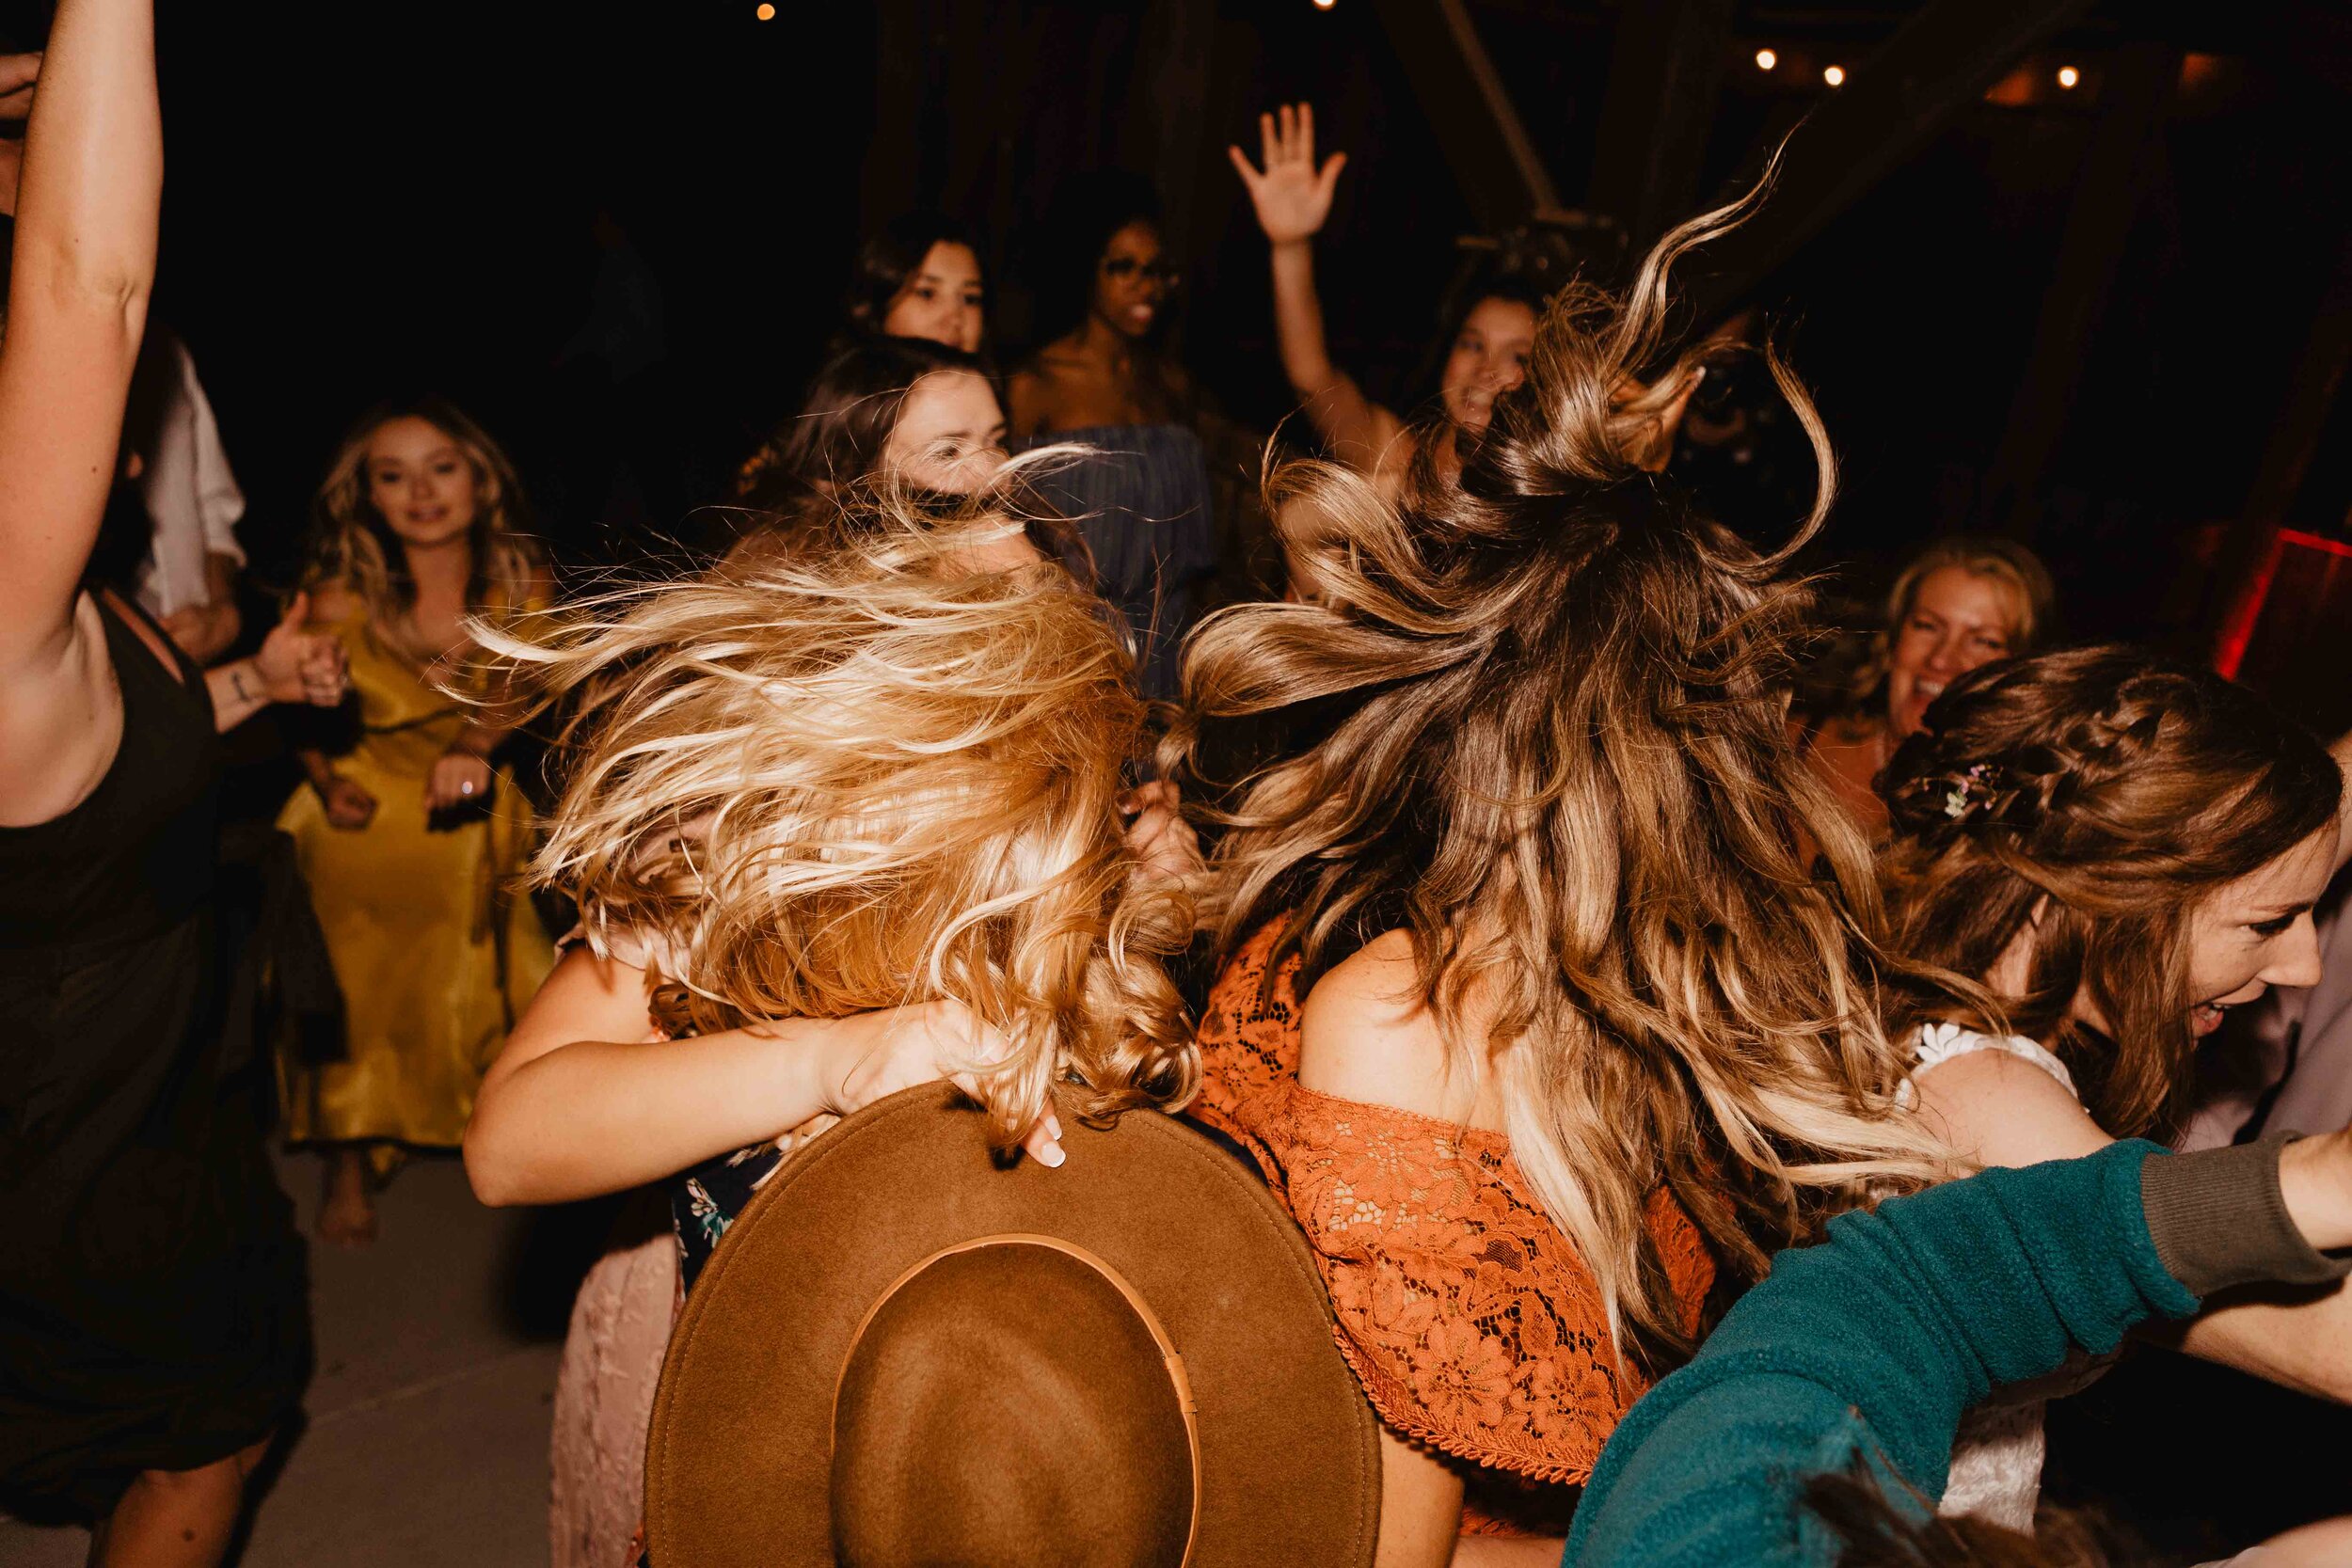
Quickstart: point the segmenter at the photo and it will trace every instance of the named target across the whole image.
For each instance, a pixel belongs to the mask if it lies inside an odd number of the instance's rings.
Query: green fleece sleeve
[[[1959,1419],[1995,1386],[2056,1370],[2074,1346],[2105,1354],[2146,1318],[2192,1314],[2199,1302],[2166,1269],[2147,1227],[2141,1169],[2157,1146],[2131,1140],[2082,1159],[1984,1173],[1834,1220],[1824,1243],[1781,1254],[1769,1275],[1735,1307],[1692,1362],[1651,1390],[1613,1434],[1585,1491],[1564,1561],[1572,1568],[1701,1568],[1830,1563],[1835,1552],[1797,1502],[1808,1476],[1862,1459],[1887,1480],[1890,1498],[1941,1496]]]

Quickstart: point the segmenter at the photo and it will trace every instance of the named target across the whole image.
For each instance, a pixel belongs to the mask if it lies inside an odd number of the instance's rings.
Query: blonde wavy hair
[[[1422,471],[1394,506],[1360,477],[1330,464],[1294,463],[1271,476],[1271,499],[1295,559],[1323,603],[1231,607],[1195,631],[1184,673],[1188,707],[1200,716],[1240,716],[1347,692],[1358,705],[1325,740],[1249,780],[1216,851],[1206,911],[1225,950],[1275,917],[1309,984],[1349,951],[1391,928],[1411,932],[1421,989],[1460,1069],[1498,1074],[1515,1159],[1597,1277],[1613,1331],[1651,1351],[1686,1344],[1644,1223],[1649,1195],[1668,1186],[1732,1272],[1749,1277],[1867,1181],[1908,1183],[1942,1174],[1940,1150],[1895,1101],[1907,1064],[1878,1022],[1881,911],[1867,845],[1796,754],[1785,728],[1797,642],[1811,601],[1787,563],[1829,511],[1836,469],[1824,431],[1803,389],[1775,353],[1769,362],[1820,462],[1814,508],[1787,545],[1759,553],[1637,462],[1695,364],[1665,344],[1669,267],[1687,251],[1736,225],[1755,195],[1667,234],[1622,298],[1579,283],[1558,297],[1539,328],[1523,388],[1504,396],[1454,485]],[[1797,847],[1808,836],[1823,847],[1832,879],[1817,883]],[[1187,760],[1190,728],[1170,736],[1168,762]],[[1463,1038],[1473,1006],[1486,1038]]]
[[[555,749],[563,787],[532,876],[575,898],[594,942],[626,931],[655,956],[657,1018],[674,1032],[704,1032],[788,1017],[829,1017],[941,998],[961,1002],[1011,1042],[1001,1062],[974,1065],[997,1147],[1009,1148],[1043,1116],[1056,1083],[1073,1083],[1078,1113],[1098,1121],[1139,1105],[1181,1106],[1197,1087],[1198,1052],[1161,958],[1188,941],[1192,908],[1174,884],[1138,879],[1116,814],[1123,764],[1141,747],[1145,706],[1130,690],[1130,656],[1069,575],[1049,564],[991,574],[960,565],[960,552],[1020,528],[1018,518],[969,515],[950,525],[900,509],[843,528],[821,552],[757,554],[699,578],[609,594],[511,632],[483,628],[524,711],[562,705]]]
[[[380,404],[357,420],[341,442],[314,499],[304,573],[306,586],[339,585],[356,594],[378,624],[391,625],[414,607],[415,592],[400,542],[370,498],[365,460],[375,432],[396,420],[412,417],[437,427],[465,452],[474,471],[478,509],[469,534],[473,562],[466,602],[475,613],[501,614],[522,609],[536,597],[548,565],[544,552],[529,534],[529,511],[516,469],[500,445],[473,420],[442,397],[428,397],[411,402]]]

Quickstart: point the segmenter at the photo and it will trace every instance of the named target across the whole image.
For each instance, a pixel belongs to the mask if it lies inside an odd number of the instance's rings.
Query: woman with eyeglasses
[[[1216,566],[1208,464],[1198,431],[1196,393],[1181,366],[1158,351],[1156,341],[1179,277],[1164,245],[1152,192],[1133,176],[1103,175],[1085,180],[1064,196],[1044,261],[1055,276],[1042,279],[1041,311],[1052,336],[1009,378],[1011,426],[1017,447],[1069,441],[1098,449],[1096,457],[1041,476],[1036,488],[1064,515],[1077,519],[1096,566],[1098,590],[1123,613],[1137,639],[1139,685],[1148,697],[1173,697],[1177,688],[1177,647],[1194,616],[1197,588]]]

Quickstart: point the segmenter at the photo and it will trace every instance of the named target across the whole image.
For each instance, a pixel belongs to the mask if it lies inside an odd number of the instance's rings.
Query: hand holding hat
[[[1003,1058],[1010,1052],[1007,1037],[957,1001],[939,1001],[845,1019],[820,1037],[818,1069],[826,1111],[843,1117],[903,1090],[945,1078],[976,1101],[983,1100],[977,1071]],[[1022,1138],[1023,1149],[1046,1167],[1059,1167],[1065,1161],[1058,1120],[1050,1109]]]

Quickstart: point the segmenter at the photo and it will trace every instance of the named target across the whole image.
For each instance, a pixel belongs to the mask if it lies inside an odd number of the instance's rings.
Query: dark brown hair
[[[924,339],[878,336],[859,341],[831,358],[811,382],[799,411],[784,421],[746,461],[738,475],[737,495],[745,505],[756,510],[793,515],[814,498],[841,491],[876,473],[914,386],[930,373],[963,372],[988,378],[985,364],[977,357]]]
[[[933,212],[918,212],[900,215],[866,241],[856,256],[843,305],[843,317],[854,332],[878,336],[893,303],[918,273],[934,246],[943,244],[960,245],[969,250],[980,267],[983,296],[988,293],[986,254],[976,231],[966,225]]]
[[[1900,745],[1881,784],[1895,834],[1882,860],[1894,942],[1908,958],[1983,978],[2029,926],[2036,934],[2024,994],[2000,999],[2006,1019],[1984,1018],[1949,993],[1903,995],[1888,1021],[1898,1037],[1934,1018],[2043,1040],[2067,1064],[2101,1128],[2119,1137],[2169,1132],[2181,1112],[2194,1039],[2190,1025],[2189,915],[2201,898],[2281,856],[2331,822],[2344,792],[2339,769],[2320,745],[2253,694],[2211,673],[2117,644],[1992,664],[1959,680],[1927,710],[1924,728]],[[2110,1040],[2068,1016],[2077,992],[2085,992],[2116,1034]]]

